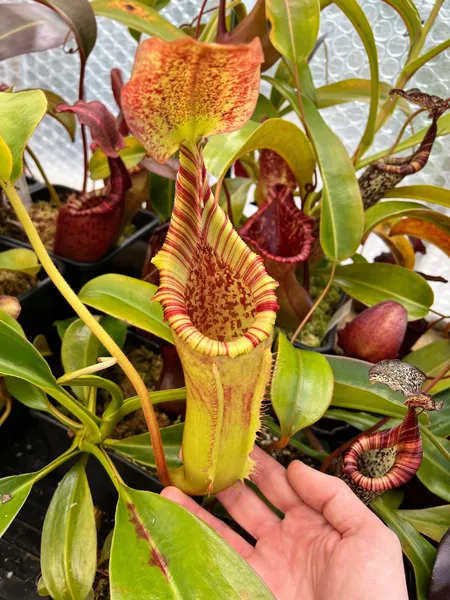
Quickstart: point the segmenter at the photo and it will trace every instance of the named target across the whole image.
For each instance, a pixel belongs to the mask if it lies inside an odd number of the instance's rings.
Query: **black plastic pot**
[[[66,309],[63,305],[65,304],[60,294],[42,268],[38,275],[39,283],[32,289],[18,296],[21,307],[21,312],[19,318],[19,322],[22,326],[28,338],[32,339],[37,335],[50,327],[54,320],[61,318]],[[3,237],[0,241],[0,252],[21,247],[22,245]],[[52,258],[60,273],[64,274],[64,264],[56,258]]]
[[[76,291],[90,279],[106,273],[115,273],[124,274],[134,277],[140,277],[146,256],[148,237],[159,222],[158,217],[152,212],[145,210],[140,210],[133,219],[132,223],[135,227],[135,232],[124,240],[121,244],[112,249],[100,260],[95,262],[83,263],[52,254],[66,266],[65,278]],[[50,197],[47,187],[41,185],[39,189],[34,189],[31,195],[33,202],[44,201],[49,201]],[[54,187],[59,195],[63,197],[77,190],[58,185]],[[31,247],[28,243],[19,241],[5,236],[0,236],[0,240],[12,241],[23,247]]]

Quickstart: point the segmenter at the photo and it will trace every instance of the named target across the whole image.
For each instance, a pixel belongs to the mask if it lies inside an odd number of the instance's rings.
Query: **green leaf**
[[[369,148],[373,141],[376,129],[376,123],[379,99],[379,83],[378,60],[377,50],[374,36],[372,28],[364,12],[361,8],[356,0],[334,0],[334,2],[352,23],[360,38],[365,48],[369,63],[371,78],[371,98],[369,114],[365,130],[355,156],[356,159],[363,154]]]
[[[151,36],[156,36],[164,40],[169,41],[185,37],[183,31],[177,28],[166,19],[144,2],[136,0],[92,0],[91,5],[96,15],[104,16],[123,24],[139,32],[148,34]]]
[[[161,305],[151,300],[158,287],[146,282],[127,276],[115,274],[106,274],[90,280],[79,292],[79,297],[81,301],[92,307],[140,328],[168,341],[172,342],[172,335],[168,326],[164,321],[163,312]]]
[[[406,216],[415,216],[419,210],[421,215],[426,211],[433,212],[424,205],[414,202],[396,201],[380,202],[376,204],[366,210],[364,216],[364,237],[375,227],[384,221],[392,219],[397,219]]]
[[[171,215],[174,203],[175,193],[175,181],[171,179],[160,176],[154,173],[150,173],[150,201],[152,207],[160,219],[162,223],[167,222]]]
[[[422,55],[417,58],[411,62],[407,63],[403,69],[403,75],[408,77],[408,79],[418,70],[428,62],[442,52],[446,50],[450,47],[450,37],[441,43],[433,47]]]
[[[10,394],[21,403],[34,410],[50,413],[52,412],[50,403],[45,392],[27,381],[14,377],[8,376],[3,379]]]
[[[385,415],[393,417],[404,418],[406,411],[404,403],[404,396],[399,392],[394,392],[384,385],[378,383],[374,385],[370,384],[368,374],[371,364],[366,362],[345,357],[331,356],[326,357],[333,371],[334,381],[334,387],[332,405],[353,410],[372,412],[381,415]],[[423,423],[428,423],[427,414],[422,414],[418,419]]]
[[[352,162],[345,148],[340,140],[328,127],[315,106],[305,97],[303,101],[306,120],[315,148],[323,180],[323,190],[321,207],[320,238],[322,248],[326,255],[333,261],[338,261],[346,259],[356,251],[361,241],[363,229],[363,207],[359,187]]]
[[[320,26],[320,5],[318,0],[266,0],[266,16],[270,24],[270,40],[275,48],[292,62],[296,64],[307,59],[314,47]]]
[[[448,388],[433,396],[436,402],[444,401],[444,407],[439,411],[433,411],[429,413],[429,418],[430,422],[429,427],[430,431],[435,435],[440,437],[447,438],[450,434],[450,389]]]
[[[282,82],[290,86],[294,84],[293,80],[293,76],[291,71],[285,61],[280,61],[278,65],[274,76],[274,80],[278,82]],[[270,98],[271,102],[279,111],[285,100],[284,96],[281,93],[277,87],[272,86]]]
[[[31,250],[24,248],[13,248],[15,249],[6,250],[0,253],[0,270],[13,271],[25,273],[32,275],[37,275],[41,268],[41,266],[35,253]]]
[[[89,0],[77,0],[76,3],[71,0],[35,0],[53,9],[70,27],[75,37],[82,61],[86,61],[95,45],[97,34],[97,28],[95,16],[90,4]]]
[[[401,142],[396,146],[394,154],[410,148],[420,143],[423,139],[429,128],[429,125],[428,125],[416,133],[412,136]],[[358,162],[355,168],[358,170],[363,167],[391,153],[390,147],[389,148],[368,157]],[[450,113],[441,117],[437,122],[438,128],[437,136],[443,136],[450,133]]]
[[[450,480],[449,476],[450,464],[448,460],[430,440],[426,435],[422,435],[423,450],[424,452],[422,463],[417,472],[418,479],[433,493],[450,503]],[[443,438],[439,438],[435,436],[439,443],[448,451],[450,451],[450,441]]]
[[[416,582],[416,588],[418,600],[427,600],[428,594],[429,581],[436,556],[436,550],[428,541],[424,539],[416,529],[399,515],[398,512],[391,509],[387,506],[382,497],[377,497],[370,505],[374,511],[396,534],[399,538],[404,552],[410,561],[414,569]]]
[[[397,12],[404,22],[409,34],[410,42],[410,48],[412,48],[421,36],[422,32],[422,27],[420,15],[417,8],[412,0],[383,0],[388,4]]]
[[[144,465],[155,468],[156,464],[149,433],[142,434],[128,437],[118,440],[114,439],[108,439],[103,442],[105,446],[132,460]],[[181,466],[182,462],[180,458],[180,453],[184,424],[181,423],[161,428],[161,434],[165,455],[169,468],[176,468]]]
[[[62,103],[66,103],[65,99],[50,90],[42,89],[41,91],[45,94],[47,101],[47,114],[51,116],[55,119],[65,128],[71,139],[73,142],[75,140],[76,124],[76,118],[74,113],[66,112],[55,113],[55,107]]]
[[[259,94],[258,100],[253,114],[250,120],[260,123],[265,119],[272,118],[277,118],[278,114],[277,109],[267,97],[261,94]]]
[[[34,474],[21,474],[0,479],[0,539],[12,522],[20,510],[27,498],[31,490],[35,476]]]
[[[62,341],[61,352],[61,358],[65,373],[69,373],[86,367],[95,364],[99,355],[99,342],[96,337],[81,319],[77,319],[70,324],[66,331]],[[89,387],[84,387],[72,386],[72,391],[87,405],[89,393]]]
[[[42,576],[46,587],[53,600],[85,600],[93,584],[96,570],[97,556],[97,536],[94,509],[83,461],[79,461],[65,476],[58,486],[53,496],[44,521],[41,544],[41,562]]]
[[[83,405],[70,396],[56,381],[47,363],[36,348],[22,336],[19,332],[0,320],[0,338],[2,342],[0,349],[0,375],[11,376],[24,380],[46,392],[74,414],[87,428],[92,440],[100,441],[100,433],[97,427],[100,420],[86,409]]]
[[[340,81],[329,84],[316,89],[316,106],[320,109],[356,101],[362,101],[368,103],[371,101],[371,80],[354,78]],[[389,93],[392,88],[392,86],[380,81],[380,102],[384,102],[389,99]],[[411,109],[409,104],[402,98],[398,98],[398,107],[407,115],[411,114]]]
[[[78,318],[76,317],[68,317],[70,318],[55,321],[53,324],[56,328],[58,333],[58,335],[61,341],[63,340],[65,333],[70,325],[72,323]]]
[[[369,306],[373,305],[386,300],[393,300],[401,304],[408,312],[408,320],[416,320],[426,316],[434,300],[434,294],[428,283],[419,275],[407,269],[397,265],[378,263],[368,264],[356,263],[337,267],[334,281],[350,296]]]
[[[209,139],[204,151],[204,159],[208,171],[218,178],[224,176],[230,166],[242,156],[255,150],[269,149],[279,154],[287,163],[293,172],[300,186],[302,197],[306,194],[308,186],[312,184],[312,179],[315,168],[315,161],[311,145],[303,131],[293,123],[282,119],[270,119],[259,125],[251,121],[239,130],[228,134],[216,135]]]
[[[146,149],[132,136],[127,136],[125,140],[126,147],[122,150],[119,151],[119,155],[122,159],[128,169],[132,168],[139,164],[146,155]],[[110,176],[110,170],[107,157],[100,148],[93,153],[89,162],[90,177],[94,180],[105,179]],[[69,113],[61,113],[64,114],[71,114]]]
[[[239,600],[245,597],[255,600],[274,599],[273,595],[246,562],[215,531],[184,508],[157,494],[135,490],[121,486],[119,496],[110,562],[111,600],[148,600],[150,593],[153,598],[194,598],[198,600],[209,600],[213,597],[218,600]]]
[[[12,167],[10,179],[13,184],[20,176],[23,168],[23,153],[29,139],[44,115],[47,107],[47,102],[44,93],[39,90],[15,93],[0,93],[0,135],[3,141],[8,147],[12,157]]]
[[[439,542],[448,530],[450,527],[450,505],[444,505],[425,509],[411,510],[399,510],[397,514],[413,525],[419,532],[436,541]]]
[[[283,438],[289,438],[298,431],[307,427],[318,421],[324,414],[331,402],[333,393],[333,373],[329,364],[324,356],[315,352],[298,349],[291,345],[285,336],[280,333],[278,337],[275,369],[271,387],[271,402],[280,423]]]
[[[11,152],[8,147],[6,143],[0,135],[0,178],[6,181],[10,178],[12,170],[13,164],[13,160]]]
[[[15,319],[9,314],[4,310],[0,309],[0,321],[2,321],[17,331],[21,335],[26,338],[25,333],[22,327],[18,322],[16,319]]]
[[[396,187],[386,193],[385,197],[398,198],[404,198],[420,200],[431,203],[438,204],[443,206],[450,207],[450,190],[436,186],[426,185],[415,185],[413,186],[408,186]]]
[[[410,353],[402,359],[405,362],[415,365],[429,376],[433,377],[437,376],[450,361],[450,344],[448,340],[442,339],[431,343],[417,350]],[[432,393],[436,393],[450,387],[450,380],[443,379],[436,384],[432,389]]]

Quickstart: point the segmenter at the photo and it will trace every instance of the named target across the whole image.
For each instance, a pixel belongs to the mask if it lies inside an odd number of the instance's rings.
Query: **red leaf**
[[[60,104],[55,108],[55,112],[71,112],[76,114],[81,124],[86,126],[90,129],[92,138],[95,146],[100,147],[105,154],[109,157],[114,158],[118,158],[118,151],[126,147],[125,141],[119,130],[118,125],[115,119],[102,103],[96,101],[90,102],[79,100],[72,106],[65,104]]]

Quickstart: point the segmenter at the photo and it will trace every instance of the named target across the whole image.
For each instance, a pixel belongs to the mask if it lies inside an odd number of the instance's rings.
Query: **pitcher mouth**
[[[160,271],[161,283],[154,299],[162,304],[165,316],[174,333],[196,351],[207,356],[236,356],[250,351],[271,335],[275,321],[278,306],[274,291],[277,284],[265,271],[263,260],[250,250],[235,231],[228,218],[215,200],[210,190],[198,148],[185,145],[181,147],[181,159],[182,163],[177,180],[176,202],[165,244],[153,261]],[[199,182],[202,189],[196,188]]]

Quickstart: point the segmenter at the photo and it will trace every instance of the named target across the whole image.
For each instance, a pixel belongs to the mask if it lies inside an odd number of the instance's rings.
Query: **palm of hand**
[[[183,505],[212,526],[240,553],[260,576],[278,600],[399,600],[407,600],[407,596],[400,545],[395,535],[381,523],[377,517],[355,497],[352,491],[340,480],[318,472],[297,461],[292,462],[287,471],[263,451],[256,447],[253,456],[258,464],[258,471],[251,478],[271,503],[285,514],[281,520],[252,490],[239,484],[217,495],[219,499],[234,519],[256,539],[256,545],[252,546],[240,536],[175,488],[165,488],[163,495]]]

